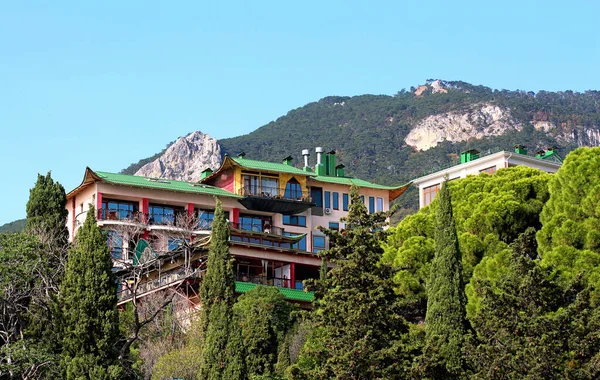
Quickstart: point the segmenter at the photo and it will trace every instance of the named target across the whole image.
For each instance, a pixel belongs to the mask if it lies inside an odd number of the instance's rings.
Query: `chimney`
[[[207,168],[201,172],[200,180],[202,180],[208,177],[213,174],[213,172],[211,168]]]
[[[326,175],[330,176],[334,176],[335,174],[336,160],[336,153],[334,149],[326,154]]]
[[[469,162],[479,158],[479,156],[480,152],[476,150],[473,149],[462,152],[461,153],[460,158],[461,156],[461,164]]]
[[[244,159],[246,154],[246,153],[242,151],[243,152],[241,152],[236,156],[240,159]]]
[[[315,171],[317,175],[326,175],[326,168],[324,164],[321,161],[323,151],[323,147],[316,147],[315,151],[317,155],[317,163],[315,167]]]
[[[292,156],[287,156],[289,157],[284,158],[282,162],[284,164],[289,166],[293,166],[292,163],[292,158],[293,160]]]
[[[546,152],[544,150],[540,150],[536,152],[536,158],[543,158],[545,156]]]
[[[302,155],[304,159],[304,168],[302,168],[306,171],[310,171],[309,160],[309,150],[307,149],[303,149],[302,151]]]
[[[524,145],[516,144],[518,145],[514,145],[514,152],[518,154],[527,155],[527,150],[525,146]]]
[[[344,171],[345,166],[342,164],[340,164],[335,167],[335,176],[338,177],[344,177],[345,175],[345,169]]]

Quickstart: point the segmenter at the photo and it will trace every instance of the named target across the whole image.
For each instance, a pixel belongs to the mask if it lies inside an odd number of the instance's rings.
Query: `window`
[[[289,225],[305,227],[306,225],[306,216],[292,215],[283,215],[283,224],[285,225]]]
[[[134,202],[111,200],[103,200],[102,205],[102,213],[99,212],[99,219],[106,220],[114,220],[129,219],[134,217],[138,209],[138,203]]]
[[[383,198],[379,197],[377,199],[377,211],[383,211],[384,209]]]
[[[204,230],[212,229],[212,225],[214,220],[214,210],[206,209],[199,209],[195,212],[197,212],[198,218],[199,229]],[[225,217],[227,219],[229,219],[229,211],[224,211]]]
[[[432,202],[440,188],[440,184],[435,184],[437,185],[430,186],[423,189],[423,207],[428,205]]]
[[[107,245],[109,248],[112,258],[116,260],[123,260],[123,235],[115,231],[108,231],[106,236],[107,238]]]
[[[318,187],[311,187],[311,197],[314,204],[315,202],[316,207],[323,207],[323,195],[322,188]]]
[[[291,248],[294,249],[303,250],[301,251],[306,251],[306,236],[303,237],[303,238],[296,243],[291,244]],[[286,236],[293,236],[298,235],[297,233],[287,232],[283,232],[283,235]]]
[[[178,238],[169,238],[168,241],[168,251],[172,251],[176,249],[185,242],[183,241],[185,240]]]
[[[339,231],[339,223],[337,222],[329,222],[329,229]]]
[[[325,236],[319,235],[313,235],[312,242],[312,251],[315,253],[319,252],[326,249],[325,244]]]
[[[239,229],[250,231],[259,232],[263,232],[265,227],[270,229],[271,223],[271,217],[263,217],[255,215],[247,215],[241,214],[239,220]]]
[[[327,208],[331,208],[331,198],[330,193],[329,191],[325,191],[324,194],[324,207]]]
[[[259,177],[257,176],[247,175],[243,175],[243,189],[244,191],[242,195],[259,195]]]
[[[261,195],[263,196],[272,197],[277,196],[279,195],[278,180],[277,178],[261,177],[261,191],[262,191]]]
[[[369,199],[369,213],[374,213],[375,211],[375,197],[370,196]]]
[[[339,210],[339,193],[337,192],[333,192],[333,209],[335,210]]]
[[[362,195],[360,197],[362,203],[364,204],[365,202],[365,197],[366,196]]]
[[[484,168],[486,169],[479,170],[479,174],[480,173],[494,174],[496,171],[496,166],[491,166],[493,167]]]
[[[343,193],[343,211],[348,211],[349,207],[349,194],[345,193]]]
[[[287,182],[285,190],[284,198],[291,199],[302,199],[302,191],[301,186],[298,181],[294,178],[292,178]]]
[[[175,218],[178,213],[183,212],[183,208],[177,208],[172,206],[158,205],[149,205],[149,224],[175,224]]]

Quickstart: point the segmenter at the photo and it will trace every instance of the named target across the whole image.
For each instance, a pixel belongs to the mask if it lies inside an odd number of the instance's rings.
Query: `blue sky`
[[[248,133],[293,109],[328,95],[390,94],[432,78],[461,80],[494,88],[536,90],[575,90],[600,89],[600,34],[596,28],[600,5],[592,1],[501,1],[495,2],[473,1],[454,2],[440,1],[301,1],[195,2],[47,2],[0,2],[0,161],[3,169],[0,184],[0,224],[25,216],[25,204],[37,173],[51,172],[69,191],[81,182],[85,167],[115,172],[162,149],[168,142],[188,132],[199,129],[219,139]]]

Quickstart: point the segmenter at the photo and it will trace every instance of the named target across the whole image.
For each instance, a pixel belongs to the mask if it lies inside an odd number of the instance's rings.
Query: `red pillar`
[[[290,263],[290,276],[291,286],[289,286],[293,289],[295,289],[295,263]]]
[[[96,210],[100,210],[102,209],[102,205],[103,193],[99,192],[97,192],[96,197]]]
[[[239,224],[239,208],[233,208],[232,211],[231,220],[230,220],[233,224],[233,225],[237,227]]]
[[[76,201],[75,196],[73,196],[72,201],[72,234],[71,236],[73,242],[74,240],[76,224]]]
[[[193,216],[194,211],[195,207],[194,203],[188,203],[187,208],[188,216],[191,217]]]
[[[148,223],[149,202],[148,198],[142,198],[141,203],[141,211],[140,209],[141,215],[141,219],[140,217],[141,222],[145,224]],[[149,238],[149,232],[146,228],[142,234],[142,238],[147,241]]]

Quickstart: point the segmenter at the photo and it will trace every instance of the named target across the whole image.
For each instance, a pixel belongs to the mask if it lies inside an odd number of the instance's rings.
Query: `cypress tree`
[[[63,320],[62,358],[61,362],[65,379],[108,379],[123,376],[117,362],[118,351],[116,346],[119,340],[118,313],[116,307],[117,300],[115,279],[111,270],[112,262],[106,242],[106,238],[98,226],[93,212],[88,212],[85,222],[76,235],[74,246],[70,251],[63,281],[61,285],[60,298]]]
[[[201,285],[200,294],[202,304],[200,326],[203,338],[202,361],[198,379],[228,379],[231,374],[239,374],[238,379],[243,379],[246,373],[243,358],[243,343],[239,329],[239,325],[236,321],[233,310],[233,305],[235,301],[235,286],[232,262],[229,250],[229,235],[228,228],[221,202],[217,199],[206,272]]]
[[[435,246],[435,255],[432,262],[427,294],[426,330],[425,367],[424,375],[439,378],[449,378],[461,376],[463,366],[462,353],[463,338],[466,331],[466,323],[465,312],[466,300],[464,290],[461,256],[452,209],[450,192],[446,180],[437,196],[438,206],[436,217]]]
[[[45,235],[44,238],[52,240],[59,245],[64,246],[68,239],[68,232],[66,226],[68,212],[66,209],[66,194],[63,186],[59,183],[53,180],[49,171],[45,177],[39,174],[35,186],[30,191],[30,196],[26,206],[26,229],[31,233],[38,235]],[[45,243],[45,239],[41,241]]]

